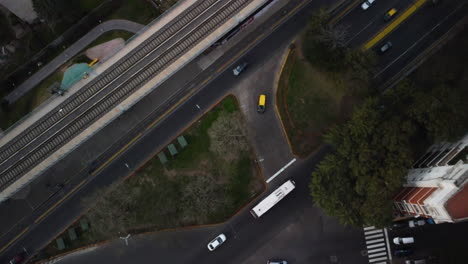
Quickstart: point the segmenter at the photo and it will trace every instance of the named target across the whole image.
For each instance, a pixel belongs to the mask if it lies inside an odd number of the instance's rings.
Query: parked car
[[[393,238],[393,240],[394,244],[399,245],[407,244],[411,244],[414,243],[414,238],[412,237],[397,237]]]
[[[393,45],[392,42],[389,41],[387,42],[383,45],[381,46],[380,51],[381,53],[385,53],[386,52],[390,49],[391,49]]]
[[[235,68],[233,70],[233,74],[236,76],[240,75],[241,72],[244,71],[248,64],[247,62],[244,62],[240,64]]]
[[[368,1],[364,1],[361,5],[361,8],[364,10],[366,10],[376,1],[374,0],[366,0]]]
[[[401,228],[405,228],[409,227],[408,222],[406,221],[396,221],[398,222],[393,222],[391,228],[394,229]]]
[[[422,219],[418,220],[410,220],[408,223],[409,227],[413,228],[415,227],[424,226],[426,223],[426,221]]]
[[[224,234],[220,234],[207,245],[208,249],[211,251],[213,251],[225,242],[227,238],[226,237]]]
[[[398,221],[393,223],[391,227],[392,229],[399,228],[412,228],[426,225],[427,224],[435,224],[434,220],[429,218],[427,219],[421,218],[417,218],[419,219],[412,219],[408,221]]]
[[[424,259],[412,259],[414,260],[409,259],[411,260],[407,260],[406,259],[405,264],[427,264],[426,260]]]
[[[23,251],[19,253],[7,263],[10,264],[18,264],[23,263],[25,259],[27,254],[27,250],[24,248],[23,247]]]
[[[14,258],[9,261],[9,264],[18,264],[23,262],[24,260],[24,256],[20,254],[20,255],[15,256]]]
[[[397,257],[404,257],[412,255],[414,253],[412,249],[399,249],[394,251],[393,255]]]
[[[287,261],[285,260],[269,260],[268,259],[267,264],[287,264]]]

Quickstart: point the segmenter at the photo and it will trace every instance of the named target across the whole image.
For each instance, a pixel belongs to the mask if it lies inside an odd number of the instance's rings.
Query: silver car
[[[211,251],[213,251],[218,247],[225,242],[227,238],[226,237],[224,234],[220,234],[207,245],[208,249]]]
[[[393,45],[392,42],[389,41],[387,42],[382,46],[381,45],[380,51],[381,53],[385,53],[386,52],[390,49],[391,49]]]
[[[364,10],[366,10],[376,1],[374,0],[366,0],[368,1],[364,1],[361,5],[361,8]]]
[[[235,68],[233,70],[233,74],[236,76],[240,75],[241,72],[244,71],[248,64],[247,62],[244,62],[240,64]]]

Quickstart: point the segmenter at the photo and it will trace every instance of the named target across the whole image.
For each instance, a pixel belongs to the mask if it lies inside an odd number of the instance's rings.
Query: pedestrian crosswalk
[[[373,226],[364,227],[364,232],[367,250],[367,254],[369,259],[369,263],[374,264],[385,264],[390,263],[391,259],[390,249],[388,239],[388,234],[386,229],[378,229]]]

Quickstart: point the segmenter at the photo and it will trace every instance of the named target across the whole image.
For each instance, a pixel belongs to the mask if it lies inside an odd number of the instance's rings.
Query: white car
[[[376,1],[374,0],[366,0],[368,1],[364,1],[361,5],[361,8],[364,10],[366,10]]]
[[[220,234],[207,245],[208,249],[211,251],[213,251],[218,247],[225,242],[227,238],[226,237],[224,234]]]
[[[410,228],[412,228],[425,225],[426,223],[426,221],[424,220],[410,220],[408,223]]]
[[[414,238],[412,237],[397,237],[393,238],[393,240],[394,244],[399,245],[410,244],[414,243]]]
[[[287,264],[287,261],[285,260],[269,260],[268,259],[267,264]]]
[[[426,260],[424,259],[418,259],[416,260],[407,260],[406,259],[405,264],[427,264]]]

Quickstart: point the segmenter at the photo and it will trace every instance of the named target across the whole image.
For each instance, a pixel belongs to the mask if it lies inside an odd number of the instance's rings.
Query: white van
[[[414,238],[412,237],[395,237],[393,240],[394,244],[399,245],[409,244],[413,244],[414,242]]]

